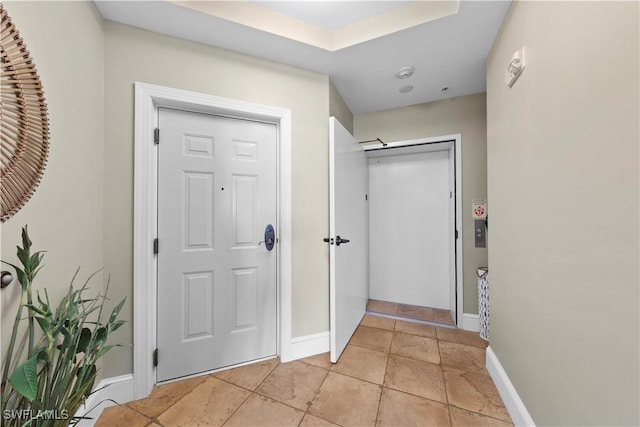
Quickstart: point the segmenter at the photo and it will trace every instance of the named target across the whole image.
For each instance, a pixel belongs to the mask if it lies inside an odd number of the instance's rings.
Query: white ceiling
[[[164,1],[95,1],[103,18],[168,35],[214,46],[329,75],[348,106],[354,114],[399,107],[481,92],[485,91],[485,66],[486,58],[510,4],[510,0],[489,1],[461,0],[456,13],[435,15],[435,19],[416,24],[415,17],[404,18],[409,28],[392,28],[391,21],[397,23],[403,10],[415,14],[416,7],[438,5],[408,1],[328,1],[192,2],[186,6]],[[353,28],[354,32],[365,24],[381,29],[382,33],[369,36],[374,38],[335,49],[323,48],[295,35],[310,29],[319,29],[330,35]],[[224,5],[227,9],[235,4],[247,8],[247,17],[257,10],[259,18],[289,23],[289,32],[271,31],[249,19],[216,12],[217,5]],[[415,67],[415,75],[405,80],[396,79],[394,72],[407,64]],[[415,87],[410,93],[400,93],[399,88],[409,84]],[[450,89],[445,93],[441,91],[444,86]]]
[[[265,8],[329,29],[338,29],[363,20],[406,5],[411,1],[351,1],[250,1],[253,3]]]

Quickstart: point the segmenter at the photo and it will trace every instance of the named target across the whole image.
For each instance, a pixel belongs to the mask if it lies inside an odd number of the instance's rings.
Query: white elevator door
[[[451,281],[450,272],[451,260],[450,235],[451,229],[449,151],[434,151],[425,153],[396,155],[369,158],[369,208],[370,278],[369,299],[381,300],[451,310]]]
[[[277,203],[276,185],[276,125],[168,109],[160,109],[158,118],[160,133],[158,168],[158,235],[159,241],[158,264],[158,382],[275,355],[277,351],[277,313],[276,248],[269,252],[262,243],[266,224],[276,225]]]

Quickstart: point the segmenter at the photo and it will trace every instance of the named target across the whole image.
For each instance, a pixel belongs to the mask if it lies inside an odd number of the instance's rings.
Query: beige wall
[[[490,54],[487,67],[488,179],[491,222],[489,248],[491,307],[491,345],[537,425],[639,425],[639,415],[639,157],[639,6],[637,2],[514,2]],[[504,73],[512,52],[525,45],[528,67],[510,90],[504,85]]]
[[[328,134],[329,96],[328,77],[218,49],[161,35],[112,22],[106,22],[105,121],[105,269],[112,274],[112,282],[118,297],[132,298],[133,168],[133,140],[134,82],[138,81],[292,109],[293,218],[293,337],[328,331],[328,248],[322,241],[328,231]],[[112,376],[132,372],[132,348],[123,348],[113,352],[105,362],[105,375]],[[132,328],[130,324],[120,335],[120,342],[132,343]],[[132,307],[128,304],[125,315],[131,317]]]
[[[21,227],[28,224],[35,249],[46,250],[45,266],[36,280],[34,289],[41,290],[46,287],[52,301],[57,302],[66,291],[76,268],[82,268],[79,278],[83,279],[103,266],[103,196],[102,189],[103,171],[102,164],[104,116],[104,49],[103,22],[92,2],[21,2],[5,1],[4,5],[28,47],[42,81],[48,106],[50,125],[50,154],[42,181],[32,198],[17,214],[2,225],[2,255],[4,260],[17,264],[16,245],[20,243]],[[1,292],[3,344],[10,338],[6,332],[12,327],[19,289],[16,282]],[[103,288],[100,275],[95,281],[95,289]]]
[[[473,222],[471,214],[471,199],[486,197],[486,114],[485,93],[473,95],[366,114],[354,115],[354,135],[359,141],[379,138],[386,142],[439,136],[460,133],[462,137],[462,185],[463,241],[464,313],[478,313],[476,268],[487,265],[487,249],[474,248]]]
[[[353,115],[334,85],[330,80],[329,83],[329,116],[335,116],[346,129],[353,134]]]

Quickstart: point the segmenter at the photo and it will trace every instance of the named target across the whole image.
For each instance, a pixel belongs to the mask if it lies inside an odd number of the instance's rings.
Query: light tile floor
[[[451,325],[455,325],[452,315],[450,310],[446,310],[434,308],[411,305],[377,300],[369,300],[367,306],[367,311],[395,316],[441,323]]]
[[[194,426],[198,425],[229,426],[508,426],[513,424],[485,367],[485,342],[476,333],[380,317],[366,314],[337,364],[331,364],[327,353],[287,363],[274,359],[182,381],[157,386],[148,398],[105,409],[95,426]]]

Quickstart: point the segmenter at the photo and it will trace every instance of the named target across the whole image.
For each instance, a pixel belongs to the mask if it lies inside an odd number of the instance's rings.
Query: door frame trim
[[[283,361],[291,359],[292,315],[291,303],[292,295],[292,176],[291,153],[291,110],[287,109],[139,82],[135,82],[134,186],[133,273],[133,332],[134,336],[133,365],[134,399],[148,397],[156,383],[156,370],[153,366],[152,355],[157,343],[157,258],[153,253],[153,241],[157,236],[157,195],[158,187],[157,166],[158,152],[154,140],[154,130],[157,126],[157,108],[162,107],[255,120],[276,124],[278,128],[277,153],[278,193],[278,261],[277,270],[278,302],[278,352]]]
[[[455,168],[455,226],[458,231],[458,239],[453,238],[455,241],[455,251],[454,255],[455,271],[456,307],[456,325],[461,328],[463,327],[464,315],[464,306],[463,302],[464,292],[463,244],[462,191],[462,142],[461,133],[441,136],[389,142],[386,146],[382,146],[377,142],[370,144],[361,144],[366,152],[368,152],[367,157],[372,157],[372,152],[379,152],[381,156],[390,154],[382,154],[387,150],[394,148],[417,146],[441,143],[452,143],[455,154],[454,164]],[[447,152],[451,149],[447,147]],[[415,150],[418,152],[424,150]]]

